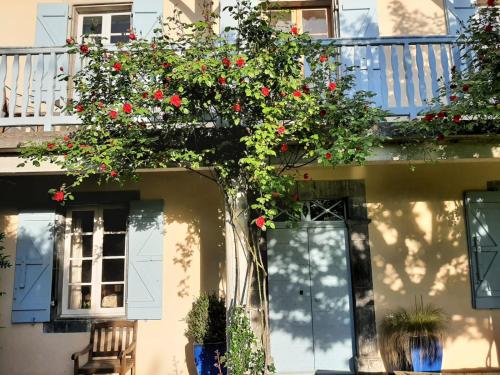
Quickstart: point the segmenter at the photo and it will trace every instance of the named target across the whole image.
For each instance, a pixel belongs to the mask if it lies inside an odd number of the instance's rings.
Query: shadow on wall
[[[441,35],[446,32],[443,0],[432,0],[432,1],[440,11],[410,9],[404,1],[398,0],[390,0],[388,4],[388,9],[393,27],[392,34],[395,35]]]
[[[219,14],[219,5],[213,10],[213,0],[192,0],[192,2],[179,0],[175,0],[171,3],[174,9],[181,12],[190,22],[196,22],[204,19],[203,15],[205,11],[208,6],[210,6],[214,14]]]
[[[412,306],[415,296],[423,296],[424,301],[435,305],[444,309],[451,319],[446,337],[446,341],[488,340],[489,348],[486,353],[474,352],[474,361],[483,361],[480,366],[491,367],[500,362],[500,315],[490,310],[473,310],[471,305],[468,256],[467,251],[465,223],[463,217],[463,201],[452,200],[444,201],[400,203],[396,201],[388,205],[377,203],[369,204],[369,210],[372,221],[370,234],[373,250],[372,264],[378,309],[378,314],[385,314],[388,309],[393,309],[399,306],[408,307]],[[378,321],[382,319],[383,315],[377,315]]]

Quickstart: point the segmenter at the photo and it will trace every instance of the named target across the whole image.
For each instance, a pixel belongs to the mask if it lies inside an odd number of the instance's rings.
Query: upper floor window
[[[131,10],[130,6],[122,6],[116,7],[106,6],[80,7],[76,8],[77,16],[77,34],[80,38],[91,37],[101,39],[103,44],[113,44],[121,42],[127,42],[131,27]]]
[[[127,218],[128,210],[122,207],[84,207],[68,210],[66,221],[63,280],[63,294],[62,316],[99,316],[106,315],[121,316],[125,315],[126,257]]]
[[[332,36],[332,32],[330,8],[326,7],[320,7],[316,8],[299,8],[281,9],[271,10],[271,24],[275,27],[283,31],[288,32],[292,26],[297,26],[301,33],[309,33],[312,38],[319,39],[327,38]]]

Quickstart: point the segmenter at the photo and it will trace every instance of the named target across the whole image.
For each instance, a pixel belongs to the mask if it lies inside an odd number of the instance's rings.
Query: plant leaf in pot
[[[219,371],[214,365],[216,361],[216,351],[222,356],[226,350],[226,310],[224,300],[213,294],[202,293],[193,303],[191,309],[186,318],[187,327],[185,334],[188,338],[194,342],[194,356],[197,369],[199,375],[219,375]]]
[[[442,309],[436,307],[431,304],[424,304],[422,300],[409,309],[401,308],[387,313],[381,324],[381,349],[388,371],[400,370],[405,371],[440,371],[442,359],[442,343],[449,318]]]

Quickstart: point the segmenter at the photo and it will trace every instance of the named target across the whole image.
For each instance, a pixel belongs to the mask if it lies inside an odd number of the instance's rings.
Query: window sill
[[[77,333],[90,332],[92,323],[100,321],[109,320],[124,320],[127,318],[124,316],[103,316],[99,317],[86,317],[88,318],[80,317],[61,317],[51,321],[43,323],[43,333]]]

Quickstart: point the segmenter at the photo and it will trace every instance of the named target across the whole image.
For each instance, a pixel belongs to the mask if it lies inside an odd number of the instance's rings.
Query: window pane
[[[105,234],[103,242],[103,257],[112,256],[123,256],[125,253],[125,234]]]
[[[113,35],[112,34],[110,43],[113,44],[120,43],[124,43],[128,42],[128,36],[126,35]]]
[[[73,211],[72,216],[72,232],[76,233],[85,232],[93,232],[94,222],[94,211]]]
[[[101,292],[101,307],[106,308],[112,308],[123,307],[124,286],[122,284],[108,285],[102,285]]]
[[[101,34],[102,32],[102,16],[87,16],[83,17],[83,34]]]
[[[113,15],[111,18],[111,33],[128,33],[130,28],[130,15]]]
[[[74,258],[88,257],[92,257],[93,249],[93,235],[71,235],[71,257]]]
[[[126,231],[126,225],[127,217],[128,213],[126,209],[104,209],[104,231],[111,232]]]
[[[270,24],[275,28],[284,32],[289,32],[292,25],[292,14],[290,10],[279,10],[277,11],[272,11],[271,14],[271,20]]]
[[[316,9],[314,10],[302,10],[302,20],[303,32],[307,32],[317,37],[328,37],[328,25],[326,9]]]
[[[103,259],[102,268],[102,281],[105,282],[120,281],[124,281],[124,259]]]
[[[71,260],[70,263],[70,283],[90,283],[92,279],[92,260]]]
[[[68,309],[90,309],[91,305],[91,286],[69,286],[69,296]]]

